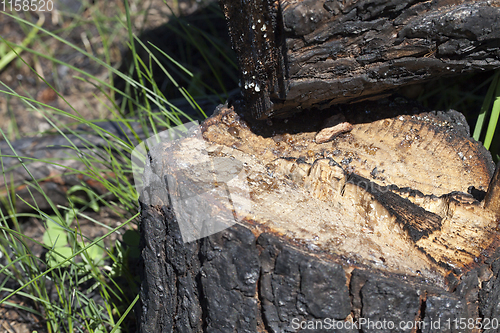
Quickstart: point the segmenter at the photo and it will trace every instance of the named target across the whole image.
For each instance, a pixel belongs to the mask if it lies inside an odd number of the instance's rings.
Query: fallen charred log
[[[440,77],[452,76],[469,72],[490,70],[500,67],[500,1],[453,1],[443,0],[433,1],[323,0],[319,1],[307,0],[292,1],[286,0],[229,1],[221,0],[221,4],[227,20],[233,48],[236,52],[240,68],[241,86],[247,110],[256,118],[285,117],[295,112],[314,108],[326,108],[333,104],[359,101],[371,98],[379,98],[399,87]]]

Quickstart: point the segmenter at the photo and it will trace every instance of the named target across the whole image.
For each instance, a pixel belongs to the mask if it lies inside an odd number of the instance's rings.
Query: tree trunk
[[[283,117],[303,109],[326,108],[333,104],[357,101],[381,96],[398,87],[439,77],[498,68],[500,64],[500,19],[500,1],[450,0],[423,1],[411,0],[274,0],[237,1],[231,0],[220,0],[228,24],[233,47],[238,57],[244,99],[253,116],[260,119],[274,116]]]
[[[456,112],[427,112],[407,101],[385,100],[339,107],[310,117],[304,114],[272,123],[246,122],[230,108],[222,107],[201,125],[202,144],[192,136],[178,141],[160,144],[152,149],[144,174],[145,190],[141,197],[142,216],[141,221],[143,273],[138,314],[142,332],[500,332],[500,299],[499,202],[499,176],[488,152],[471,138],[464,117]],[[211,218],[227,226],[222,231],[188,242],[184,215],[202,222],[205,231],[213,227]],[[195,160],[201,154],[209,157],[209,162]],[[238,170],[221,169],[223,165],[239,166]],[[243,182],[233,181],[243,174]]]

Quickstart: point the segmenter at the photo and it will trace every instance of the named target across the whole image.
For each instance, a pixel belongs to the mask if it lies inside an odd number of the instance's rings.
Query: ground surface
[[[24,61],[16,59],[0,72],[0,79],[7,87],[0,87],[0,91],[11,89],[23,96],[28,96],[40,102],[45,103],[71,113],[79,112],[86,119],[110,118],[110,114],[104,93],[99,91],[95,86],[78,78],[86,78],[67,65],[73,66],[90,74],[103,81],[109,81],[109,72],[103,67],[62,42],[40,32],[38,37],[29,46],[36,51],[47,54],[64,63],[58,64],[27,52],[21,54]],[[103,41],[109,44],[109,61],[112,66],[118,68],[128,38],[126,29],[118,22],[118,18],[125,20],[123,2],[118,0],[82,5],[76,0],[71,0],[73,7],[82,6],[76,14],[66,14],[56,8],[63,8],[63,4],[55,6],[56,10],[44,14],[36,13],[19,13],[19,16],[36,24],[41,18],[44,22],[42,27],[47,30],[85,50],[100,59],[105,60]],[[0,93],[0,128],[12,139],[52,128],[41,114],[19,99]],[[130,5],[134,17],[135,33],[167,23],[170,10],[162,0],[149,0]],[[29,31],[32,27],[22,26],[14,19],[6,15],[0,15],[0,26],[1,36],[10,42],[21,44],[26,37],[25,31]],[[177,13],[189,13],[194,9],[189,0],[180,2],[176,8],[171,1],[167,1]],[[46,80],[61,96],[57,95],[42,79]],[[62,122],[69,123],[71,119],[56,117]],[[96,26],[96,21],[101,25],[101,33]],[[16,12],[6,12],[12,15]]]
[[[73,114],[78,113],[85,119],[110,119],[112,115],[108,108],[112,103],[105,98],[105,93],[90,83],[80,79],[85,77],[75,69],[84,71],[103,81],[109,81],[109,71],[69,46],[40,32],[29,46],[34,50],[58,60],[61,64],[27,52],[20,53],[23,60],[17,58],[0,71],[0,128],[10,141],[29,136],[41,136],[40,132],[51,130],[52,127],[42,114],[22,100],[1,91],[11,91]],[[128,38],[127,31],[118,21],[118,16],[123,21],[125,12],[122,0],[98,1],[94,4],[73,0],[61,0],[56,3],[52,12],[39,13],[18,13],[7,11],[7,14],[17,15],[35,24],[43,20],[43,28],[70,42],[103,60],[107,57],[104,52],[103,41],[108,43],[110,65],[116,68],[120,65]],[[131,5],[135,33],[167,23],[171,11],[163,0],[134,1]],[[44,332],[46,328],[43,318],[39,318],[27,312],[21,311],[4,304],[0,306],[0,332],[12,332],[21,333],[34,331]],[[22,26],[18,21],[0,12],[0,36],[9,42],[21,44],[32,27],[26,25]],[[21,226],[25,235],[40,242],[44,231],[43,223],[35,218],[28,218]],[[117,227],[122,221],[110,209],[102,208],[99,212],[88,212],[88,216],[112,227]],[[93,239],[104,234],[107,230],[86,219],[79,219],[82,233]],[[189,1],[170,1],[166,1],[176,13],[189,13],[196,9],[196,3]],[[72,118],[56,115],[51,118],[65,124],[71,124]],[[31,249],[35,255],[42,256],[43,248],[33,243]],[[11,302],[24,306],[33,306],[20,298],[11,298]],[[120,235],[115,235],[106,240],[110,246]],[[8,48],[2,52],[0,46],[0,57],[11,49]],[[0,299],[8,295],[0,290]],[[96,22],[100,25],[102,30],[98,30]],[[0,141],[4,139],[0,134]]]

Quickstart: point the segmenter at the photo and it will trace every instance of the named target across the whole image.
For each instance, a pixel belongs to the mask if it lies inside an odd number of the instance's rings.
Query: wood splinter
[[[350,131],[353,129],[353,125],[348,122],[342,114],[337,114],[325,120],[324,128],[316,134],[315,138],[315,142],[318,144],[326,143],[332,140],[339,135]]]
[[[484,207],[489,210],[493,212],[500,217],[500,161],[497,165],[495,172],[490,182],[484,201]]]

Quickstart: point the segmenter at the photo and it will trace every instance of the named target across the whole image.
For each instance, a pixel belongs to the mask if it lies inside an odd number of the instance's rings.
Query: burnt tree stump
[[[150,150],[144,172],[144,190],[141,195],[141,242],[144,267],[138,313],[140,332],[500,332],[500,174],[483,145],[471,139],[466,119],[459,112],[430,112],[420,106],[397,98],[384,98],[395,88],[433,78],[500,67],[500,2],[463,0],[408,1],[364,0],[283,0],[221,1],[239,63],[244,104],[236,100],[233,106],[221,106],[202,124],[200,132],[175,141],[158,144]]]
[[[500,260],[498,224],[500,220],[499,173],[486,150],[471,138],[465,118],[457,112],[427,112],[417,105],[397,99],[383,100],[340,106],[317,112],[313,118],[304,112],[282,121],[274,120],[272,126],[244,119],[231,108],[221,107],[201,125],[204,144],[191,137],[153,147],[144,174],[144,192],[141,198],[141,242],[144,267],[138,312],[140,332],[500,332]],[[191,242],[184,242],[171,196],[180,191],[161,179],[182,172],[185,186],[193,183],[201,189],[209,183],[194,159],[197,150],[212,158],[238,162],[246,176],[246,189],[239,183],[227,184],[233,199],[230,203],[218,192],[204,200],[194,201],[192,211],[209,210],[215,216],[240,216],[236,224],[228,218],[221,218],[227,229]],[[237,197],[249,193],[251,206],[240,205]],[[327,125],[331,138],[317,140]],[[211,185],[219,186],[216,178]]]
[[[255,118],[285,117],[297,111],[315,108],[326,108],[334,104],[360,101],[369,98],[378,98],[399,87],[440,77],[457,75],[468,72],[490,70],[500,67],[500,0],[448,0],[423,1],[415,0],[259,0],[251,1],[235,0],[219,0],[226,16],[233,47],[236,52],[240,67],[241,87],[247,106]]]

